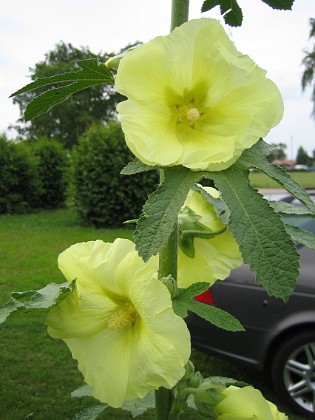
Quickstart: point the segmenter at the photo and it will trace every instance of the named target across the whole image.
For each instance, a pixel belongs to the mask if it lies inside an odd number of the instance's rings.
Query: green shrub
[[[82,221],[100,227],[121,227],[123,222],[131,219],[138,218],[148,194],[154,190],[158,183],[158,171],[151,171],[131,176],[120,175],[121,169],[134,158],[126,145],[120,124],[113,122],[106,126],[100,125],[93,125],[80,140],[73,154],[75,198],[75,206]]]
[[[38,177],[37,168],[37,161],[28,149],[24,144],[16,144],[7,140],[3,134],[0,138],[0,214],[9,213],[24,213],[29,211],[32,207],[36,207],[38,203],[38,198],[41,193],[41,183]]]
[[[60,144],[53,140],[43,138],[32,145],[32,151],[37,158],[38,166],[38,174],[42,187],[41,193],[39,197],[39,202],[38,204],[40,208],[49,209],[64,207],[67,196],[69,159],[65,150]]]

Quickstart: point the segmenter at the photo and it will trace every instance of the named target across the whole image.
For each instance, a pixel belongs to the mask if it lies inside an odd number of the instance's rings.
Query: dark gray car
[[[299,247],[301,258],[301,265],[300,274],[295,291],[286,305],[282,300],[268,296],[265,290],[255,283],[255,277],[245,265],[233,271],[228,279],[216,282],[211,288],[211,293],[216,306],[229,312],[241,321],[247,331],[233,333],[219,329],[193,314],[189,315],[187,323],[191,332],[193,346],[200,349],[244,364],[259,371],[270,373],[275,390],[283,401],[296,412],[305,415],[310,415],[315,418],[315,252],[304,247]],[[294,216],[285,220],[315,233],[315,219],[303,216]]]

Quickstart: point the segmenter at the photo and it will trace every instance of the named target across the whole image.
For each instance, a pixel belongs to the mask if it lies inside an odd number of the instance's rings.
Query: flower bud
[[[105,66],[110,69],[116,71],[118,70],[118,68],[121,58],[126,54],[124,53],[122,54],[121,54],[114,56],[110,58],[105,62]]]
[[[202,376],[199,371],[198,371],[194,373],[189,380],[189,386],[193,388],[197,388],[203,383],[203,379]]]
[[[193,363],[189,360],[185,367],[185,371],[186,371],[184,376],[183,376],[182,380],[187,380],[191,378],[194,373],[194,367]]]
[[[200,387],[197,391],[194,397],[194,401],[197,408],[199,412],[207,416],[213,416],[214,412],[214,407],[222,401],[225,397],[220,390],[216,389],[215,387],[207,388]]]

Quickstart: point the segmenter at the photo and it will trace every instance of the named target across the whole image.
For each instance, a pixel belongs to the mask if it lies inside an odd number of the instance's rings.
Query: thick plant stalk
[[[188,21],[189,7],[189,0],[172,0],[172,5],[171,26],[171,31],[178,26],[179,26],[185,22]]]
[[[173,233],[170,235],[167,246],[160,252],[159,261],[159,278],[166,277],[170,274],[176,281],[177,277],[177,259],[178,237],[177,233],[178,227],[176,222]],[[155,393],[156,415],[156,420],[168,420],[172,404],[173,394],[172,396],[172,391],[164,388],[159,388]],[[171,31],[178,26],[179,26],[188,20],[189,6],[189,0],[172,0],[171,29]],[[162,182],[164,174],[161,174],[161,182]]]

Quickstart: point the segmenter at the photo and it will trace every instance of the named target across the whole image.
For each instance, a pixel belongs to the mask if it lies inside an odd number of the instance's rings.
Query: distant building
[[[276,164],[285,168],[286,169],[293,169],[296,164],[296,162],[295,160],[283,159],[277,159],[272,162],[272,163]]]

